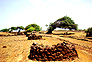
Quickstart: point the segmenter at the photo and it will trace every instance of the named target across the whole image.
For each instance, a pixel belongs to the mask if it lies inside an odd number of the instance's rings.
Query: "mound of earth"
[[[42,36],[40,35],[36,36],[38,35],[33,34],[32,35],[28,35],[28,40],[33,40],[42,39]]]
[[[72,44],[67,43],[63,42],[64,43],[59,43],[56,45],[52,45],[52,47],[50,47],[47,45],[45,46],[41,44],[42,45],[36,44],[38,43],[33,43],[31,47],[29,58],[29,59],[37,61],[60,61],[68,59],[74,60],[75,57],[78,57],[77,51],[75,50],[75,46]]]

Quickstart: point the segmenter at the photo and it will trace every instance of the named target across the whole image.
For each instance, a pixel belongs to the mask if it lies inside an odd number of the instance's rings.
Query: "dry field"
[[[44,39],[38,40],[27,40],[27,39],[26,35],[10,36],[0,36],[0,62],[34,62],[28,58],[30,51],[30,46],[31,46],[33,42],[41,43],[45,45],[51,45],[49,46],[56,45],[58,43],[62,43],[63,41],[67,42],[72,43],[74,44],[78,54],[78,58],[77,58],[74,60],[66,60],[61,62],[92,62],[92,41],[91,43],[92,39],[92,38],[88,38],[84,37],[86,36],[86,33],[82,31],[80,32],[70,31],[67,33],[74,33],[70,35],[63,35],[61,34],[67,32],[65,31],[53,31],[53,34],[38,34],[37,32],[37,35],[41,35],[43,36],[42,38]]]

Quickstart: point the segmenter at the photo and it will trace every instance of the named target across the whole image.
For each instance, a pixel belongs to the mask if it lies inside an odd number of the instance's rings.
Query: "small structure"
[[[20,30],[19,29],[11,31],[11,33],[15,34],[16,35],[24,35],[25,30]]]

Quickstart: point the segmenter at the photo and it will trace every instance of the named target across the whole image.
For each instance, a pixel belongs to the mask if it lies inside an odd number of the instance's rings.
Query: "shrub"
[[[1,30],[0,31],[1,32],[8,32],[10,30],[6,28]]]
[[[35,30],[35,28],[33,27],[29,27],[31,28],[27,29],[27,32],[31,32]]]
[[[86,32],[86,37],[92,37],[92,27],[89,27]]]
[[[42,28],[38,25],[34,23],[35,24],[29,24],[29,25],[25,27],[25,30],[29,32],[30,30],[30,32],[35,31],[41,31]]]

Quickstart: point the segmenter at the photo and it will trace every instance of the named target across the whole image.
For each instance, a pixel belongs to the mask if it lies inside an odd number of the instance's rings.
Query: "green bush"
[[[9,32],[9,29],[5,28],[5,29],[0,30],[0,32]]]
[[[27,32],[31,32],[35,30],[35,28],[33,27],[29,27],[31,28],[27,29]]]
[[[22,29],[23,31],[24,27],[22,26],[17,26],[16,30],[17,29]]]
[[[92,32],[92,27],[91,27],[87,29],[88,32]]]
[[[35,31],[41,31],[42,28],[38,25],[34,23],[35,24],[29,24],[29,25],[25,27],[25,30],[29,32],[30,30],[30,32]]]
[[[86,31],[86,37],[90,37],[91,36],[92,38],[92,27],[89,27]]]

